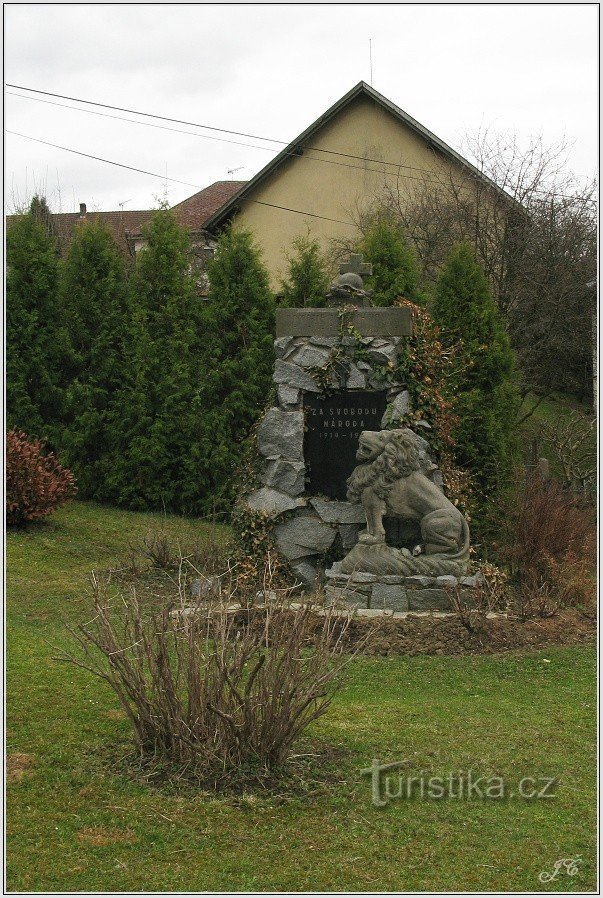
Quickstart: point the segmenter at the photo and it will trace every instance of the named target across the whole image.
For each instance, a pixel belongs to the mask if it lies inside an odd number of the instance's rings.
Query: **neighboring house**
[[[203,271],[207,259],[213,256],[215,240],[204,228],[205,221],[228,201],[246,183],[241,181],[219,181],[172,207],[178,222],[189,231],[191,242],[191,263],[199,272],[198,285],[201,295],[207,294],[207,279]],[[80,203],[80,213],[56,213],[52,215],[52,222],[62,256],[66,253],[76,227],[87,221],[95,221],[105,225],[112,234],[119,248],[125,256],[134,258],[146,242],[143,233],[145,227],[150,221],[154,210],[127,210],[104,212],[88,212],[85,203]],[[10,214],[7,218],[7,230],[18,216]]]
[[[213,257],[216,240],[204,227],[206,221],[236,193],[243,187],[246,182],[240,181],[218,181],[172,207],[178,223],[188,231],[191,245],[191,264],[197,276],[197,287],[201,295],[207,295],[209,291],[209,283],[205,270],[206,262]],[[135,255],[144,247],[146,241],[142,232],[145,227],[139,227],[129,235]]]
[[[384,193],[394,191],[402,204],[418,183],[436,179],[449,186],[451,181],[462,189],[477,190],[494,194],[500,199],[502,191],[476,168],[426,128],[366,83],[360,82],[311,125],[230,198],[205,223],[206,229],[215,235],[229,222],[252,231],[262,250],[275,288],[286,268],[286,253],[290,251],[293,239],[310,231],[327,251],[333,238],[347,241],[357,233],[358,214],[366,213]]]

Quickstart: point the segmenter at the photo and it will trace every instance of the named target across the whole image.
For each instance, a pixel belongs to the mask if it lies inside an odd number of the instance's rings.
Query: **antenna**
[[[131,201],[131,199],[127,199],[127,200],[118,203],[118,204],[122,213],[123,213],[123,208],[125,204]]]
[[[244,169],[246,167],[244,166],[239,166],[239,167],[227,170],[227,173],[231,176],[231,180],[233,180],[233,174],[237,172]]]
[[[371,88],[373,85],[373,77],[372,54],[372,38],[369,38],[369,52],[370,74],[370,82]]]

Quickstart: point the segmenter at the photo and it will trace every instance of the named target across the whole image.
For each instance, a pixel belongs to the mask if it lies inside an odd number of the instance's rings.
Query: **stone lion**
[[[359,544],[370,545],[385,544],[384,516],[389,515],[417,521],[420,525],[425,556],[437,555],[448,562],[466,563],[469,557],[470,538],[468,525],[464,517],[435,484],[423,473],[417,445],[417,437],[410,429],[402,429],[376,432],[366,431],[361,433],[356,458],[359,463],[348,480],[347,498],[350,502],[363,504],[368,527],[359,537]],[[409,556],[408,550],[400,550],[404,556]]]

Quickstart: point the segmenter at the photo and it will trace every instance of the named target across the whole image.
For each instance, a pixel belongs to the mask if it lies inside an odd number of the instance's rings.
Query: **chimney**
[[[85,217],[86,215],[86,204],[84,203],[80,203],[80,217]]]

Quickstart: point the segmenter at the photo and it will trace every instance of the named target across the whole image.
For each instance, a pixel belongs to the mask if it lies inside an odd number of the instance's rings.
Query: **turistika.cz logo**
[[[435,776],[426,771],[411,774],[399,772],[408,765],[403,761],[383,764],[377,759],[373,759],[371,767],[360,770],[362,775],[371,777],[371,791],[372,803],[377,807],[383,807],[395,800],[491,800],[512,799],[537,800],[554,798],[558,778],[541,776],[524,776],[511,786],[503,777],[495,775],[490,776],[480,775],[474,771],[453,771],[441,776]]]

